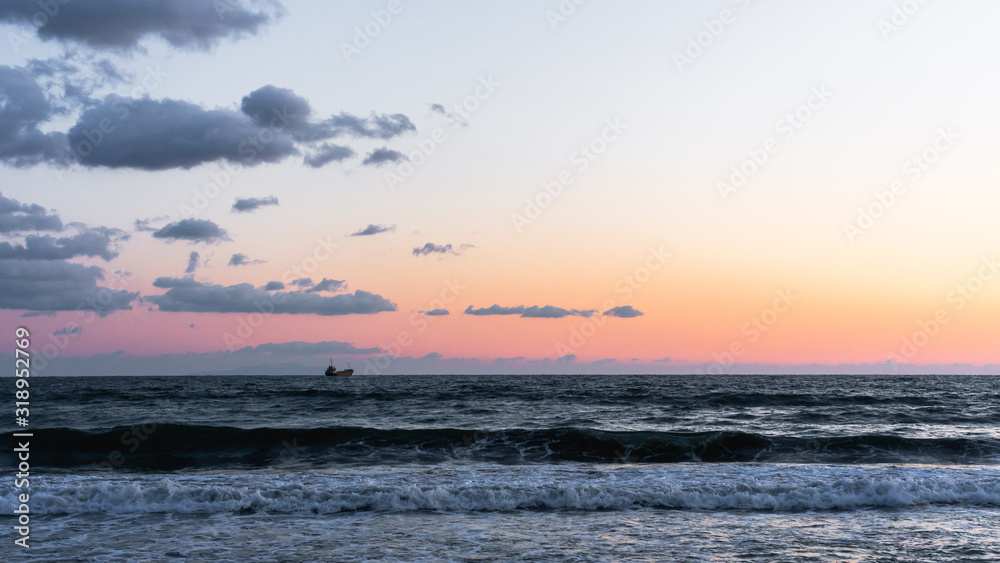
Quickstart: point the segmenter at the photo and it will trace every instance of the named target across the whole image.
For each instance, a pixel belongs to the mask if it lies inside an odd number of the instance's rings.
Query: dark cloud
[[[63,165],[69,161],[65,134],[58,132],[43,133],[38,126],[47,121],[59,111],[50,101],[43,88],[29,70],[22,67],[0,66],[0,160],[17,167],[25,167],[47,162]],[[7,6],[8,2],[0,5],[0,13]],[[21,2],[30,6],[35,6],[27,2]]]
[[[184,219],[177,222],[171,223],[153,233],[154,238],[177,240],[186,240],[192,242],[215,243],[230,240],[226,231],[210,220],[200,219]]]
[[[110,82],[120,82],[125,80],[125,78],[116,65],[108,59],[102,59],[92,64],[92,68]]]
[[[241,111],[252,119],[254,123],[260,127],[276,129],[287,129],[300,135],[308,135],[310,130],[317,127],[308,120],[313,112],[308,101],[290,89],[282,88],[272,85],[266,85],[243,97],[241,104]]]
[[[128,238],[126,232],[116,229],[101,227],[86,230],[74,236],[57,238],[47,235],[27,235],[23,245],[15,245],[5,242],[0,243],[0,259],[51,260],[63,260],[81,256],[98,257],[108,261],[118,256],[119,250],[115,243]]]
[[[299,287],[310,287],[316,284],[311,278],[299,278],[291,281],[291,285]]]
[[[97,282],[104,279],[104,271],[99,267],[82,265],[59,260],[28,260],[6,259],[0,261],[0,309],[44,311],[67,311],[90,309],[103,317],[117,310],[131,309],[131,302],[139,298],[139,293],[98,287]]]
[[[319,168],[331,162],[340,162],[355,155],[354,151],[348,147],[344,146],[329,144],[324,144],[311,154],[304,158],[304,163],[313,168]]]
[[[185,270],[185,273],[188,274],[194,273],[200,265],[200,255],[197,251],[192,251],[189,255],[189,259],[188,264]]]
[[[444,316],[450,314],[448,310],[443,308],[438,308],[433,310],[425,311],[419,311],[423,314],[429,316]]]
[[[575,354],[567,354],[558,358],[557,357],[557,361],[561,363],[571,363],[576,361],[577,357]]]
[[[60,218],[56,215],[49,214],[46,209],[36,204],[24,204],[11,198],[7,198],[0,194],[0,234],[6,234],[21,231],[62,231],[64,226]],[[5,132],[0,127],[0,138]],[[0,122],[2,122],[2,109],[0,109]]]
[[[367,118],[358,117],[344,112],[321,121],[312,120],[312,109],[308,101],[291,90],[270,85],[266,85],[243,97],[241,104],[241,111],[252,119],[258,126],[285,130],[298,142],[314,142],[342,136],[387,140],[416,129],[408,117],[402,114],[394,114],[390,115],[373,113]]]
[[[282,6],[276,0],[268,2],[254,2],[254,8],[246,7],[240,0],[103,0],[99,2],[62,0],[47,4],[55,12],[42,19],[35,14],[47,15],[41,10],[43,3],[26,0],[10,0],[0,3],[0,21],[35,28],[40,39],[80,43],[96,49],[130,50],[138,48],[144,39],[156,36],[174,47],[189,49],[207,50],[223,39],[236,39],[257,33],[284,13]]]
[[[372,114],[368,119],[342,113],[324,120],[314,118],[309,102],[289,89],[266,85],[243,97],[240,109],[209,109],[186,101],[109,95],[98,101],[91,94],[102,83],[121,75],[109,61],[97,61],[86,79],[76,65],[57,59],[30,62],[29,67],[0,66],[0,161],[19,168],[47,163],[59,166],[78,164],[89,167],[130,168],[145,170],[186,169],[212,162],[226,161],[247,166],[279,162],[291,156],[306,153],[305,165],[319,167],[355,155],[350,147],[325,143],[316,148],[316,143],[336,137],[387,139],[416,129],[403,114]],[[42,132],[39,126],[57,115],[71,111],[82,110],[75,124],[66,132]],[[370,154],[367,164],[378,164],[406,157],[383,147]],[[161,82],[164,74],[157,70],[150,75]],[[68,75],[81,77],[70,82]]]
[[[237,198],[232,207],[232,212],[248,212],[253,211],[263,206],[276,206],[280,204],[278,200],[274,195],[262,198]]]
[[[335,356],[355,354],[371,354],[380,353],[385,351],[378,347],[366,348],[359,348],[349,343],[336,341],[312,342],[293,341],[280,343],[267,343],[254,346],[249,346],[235,350],[235,354],[262,353],[295,356]]]
[[[237,253],[232,255],[228,265],[233,266],[254,265],[266,263],[266,260],[250,260],[246,254],[241,253]]]
[[[342,280],[335,280],[324,278],[318,283],[305,291],[312,293],[321,292],[334,292],[344,287],[346,281]]]
[[[588,310],[566,309],[549,305],[543,306],[529,306],[502,307],[496,304],[490,307],[475,309],[470,305],[464,312],[465,314],[479,316],[508,315],[519,315],[523,318],[561,318],[569,316],[591,317],[597,310]]]
[[[262,288],[266,291],[274,291],[278,290],[285,289],[285,284],[279,281],[270,281]]]
[[[68,327],[52,332],[53,336],[67,335],[77,335],[83,332],[82,327]]]
[[[395,225],[381,225],[369,224],[368,226],[348,236],[354,237],[361,236],[368,236],[388,232],[394,232],[396,229]]]
[[[459,253],[455,251],[452,244],[440,245],[432,243],[427,243],[422,247],[413,248],[412,254],[415,256],[428,255],[436,253],[443,254],[459,255]]]
[[[277,162],[298,152],[294,139],[284,132],[260,128],[246,114],[226,109],[206,109],[186,101],[124,98],[109,95],[100,103],[84,111],[79,120],[68,132],[68,141],[79,162],[87,166],[157,170],[180,168],[188,169],[204,163],[224,160],[250,166],[266,162]]]
[[[396,310],[396,305],[383,297],[365,291],[329,296],[321,296],[314,293],[300,292],[284,292],[270,293],[245,283],[229,286],[199,284],[181,287],[172,287],[163,295],[147,297],[147,300],[157,305],[160,311],[175,312],[256,313],[333,315],[368,314]]]
[[[398,162],[404,160],[408,160],[406,156],[401,152],[389,149],[385,147],[381,147],[372,151],[362,162],[363,165],[370,165],[379,166],[393,162]]]
[[[191,277],[178,278],[174,277],[160,277],[153,281],[153,286],[166,289],[175,288],[202,287],[202,283],[195,280]]]
[[[623,318],[632,318],[644,315],[644,313],[628,305],[616,307],[603,312],[603,316],[607,316]]]

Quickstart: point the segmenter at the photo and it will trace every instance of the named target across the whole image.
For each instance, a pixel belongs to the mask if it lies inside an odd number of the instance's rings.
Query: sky
[[[100,4],[9,2],[0,7],[0,313],[4,326],[29,328],[38,372],[53,375],[232,373],[304,373],[332,361],[368,374],[443,373],[1000,373],[1000,222],[1000,135],[1000,39],[994,29],[1000,6],[987,0],[810,2],[739,0],[704,2],[387,2],[112,0]],[[13,354],[13,337],[0,350]]]

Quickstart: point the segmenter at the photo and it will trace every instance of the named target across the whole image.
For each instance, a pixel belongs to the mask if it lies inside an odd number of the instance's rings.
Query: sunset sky
[[[40,18],[34,1],[0,6],[0,314],[6,327],[29,327],[42,372],[61,374],[279,372],[350,360],[359,373],[509,372],[1000,371],[1000,133],[1000,38],[995,31],[1000,5],[989,1],[679,2],[358,3],[113,0],[100,5],[71,2]],[[96,298],[98,313],[74,310]]]

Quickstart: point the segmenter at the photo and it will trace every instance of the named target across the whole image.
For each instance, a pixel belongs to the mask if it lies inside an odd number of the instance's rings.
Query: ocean
[[[9,474],[0,490],[0,517],[7,526],[7,560],[70,561],[736,561],[1000,561],[1000,378],[985,376],[389,376],[328,378],[318,375],[289,377],[32,377],[30,427],[3,426],[2,455]],[[17,506],[15,432],[30,431],[30,549],[14,546]],[[3,378],[5,392],[14,397],[13,379]]]

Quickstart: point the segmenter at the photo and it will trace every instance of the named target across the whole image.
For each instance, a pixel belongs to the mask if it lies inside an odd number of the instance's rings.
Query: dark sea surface
[[[622,561],[1000,561],[1000,378],[983,376],[393,376],[315,377],[167,377],[31,378],[31,550],[13,547],[15,445],[8,416],[0,450],[9,474],[0,490],[0,518],[7,523],[10,560],[67,561],[348,561],[371,560],[430,561]],[[13,398],[13,379],[4,378],[3,389]]]

